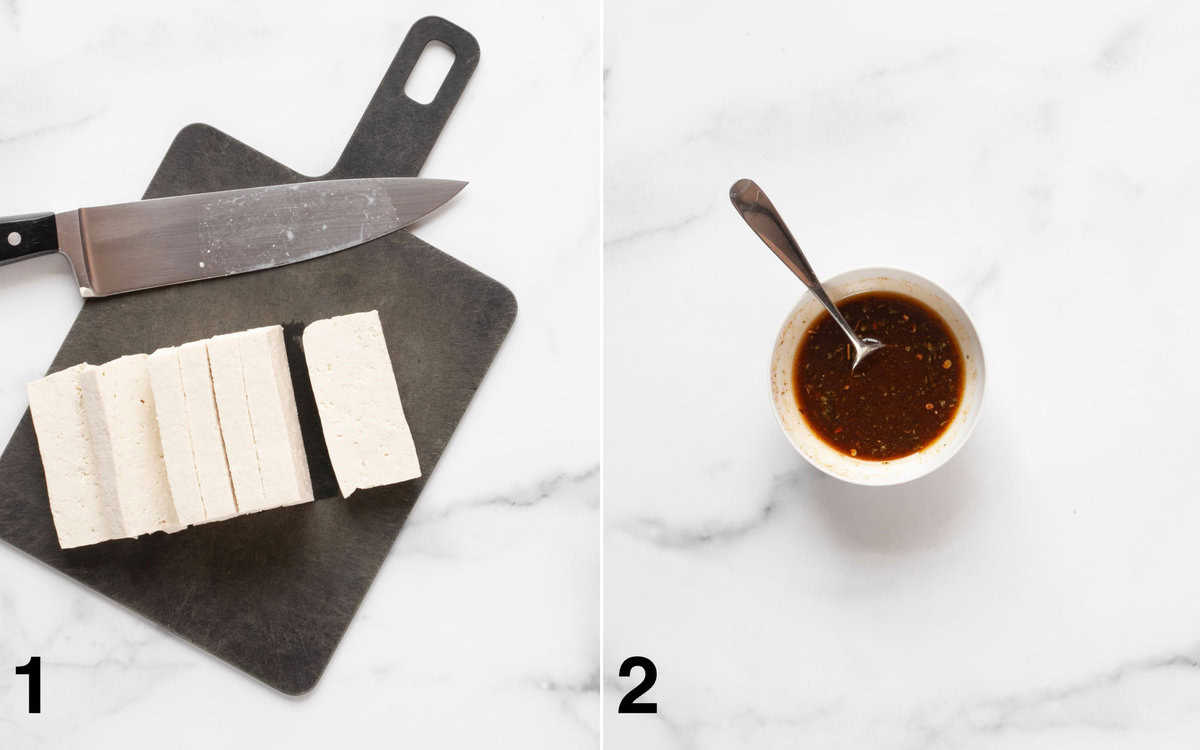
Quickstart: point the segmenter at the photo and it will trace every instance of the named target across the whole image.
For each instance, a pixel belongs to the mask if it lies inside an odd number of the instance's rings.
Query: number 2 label
[[[623,697],[618,706],[618,713],[657,713],[657,702],[651,702],[640,703],[636,702],[656,683],[657,669],[653,662],[645,656],[632,656],[625,659],[619,667],[619,677],[630,677],[633,668],[640,668],[643,673],[642,681],[635,686]]]

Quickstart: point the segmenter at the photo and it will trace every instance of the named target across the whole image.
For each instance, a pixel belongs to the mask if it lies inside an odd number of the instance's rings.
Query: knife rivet
[[[14,231],[9,233],[7,237],[8,244],[15,247],[20,244],[21,240],[21,236],[19,233]]]

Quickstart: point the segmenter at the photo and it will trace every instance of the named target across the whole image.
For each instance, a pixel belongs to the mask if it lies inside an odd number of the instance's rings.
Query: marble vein
[[[817,477],[809,467],[800,467],[778,475],[772,479],[764,502],[744,517],[731,519],[727,518],[698,519],[692,523],[672,521],[661,517],[643,516],[613,523],[609,528],[656,547],[686,550],[741,542],[761,530],[776,518],[786,503],[798,501],[794,493]]]
[[[922,733],[930,744],[944,737],[964,732],[991,734],[1009,732],[1029,733],[1068,727],[1082,727],[1107,732],[1127,730],[1132,722],[1114,713],[1096,710],[1086,701],[1099,693],[1117,688],[1135,678],[1159,675],[1166,671],[1181,670],[1190,678],[1200,678],[1200,645],[1181,652],[1135,660],[1065,685],[1048,687],[971,703],[956,711],[944,722],[926,725]],[[1081,699],[1084,703],[1072,711],[1069,704]]]
[[[575,725],[598,742],[600,731],[598,724],[577,712],[577,704],[581,701],[588,705],[599,705],[601,689],[599,670],[593,670],[584,679],[566,680],[554,677],[534,678],[532,687],[555,697],[559,702],[560,709]]]
[[[980,296],[994,287],[1001,274],[1001,263],[997,260],[993,260],[979,273],[967,283],[966,291],[959,302],[968,309],[972,308]]]
[[[1146,33],[1146,19],[1142,18],[1123,24],[1105,42],[1096,58],[1094,66],[1099,72],[1112,75],[1127,66]]]
[[[524,486],[514,492],[480,497],[452,503],[445,507],[426,512],[415,509],[407,524],[423,525],[441,522],[463,513],[492,508],[525,509],[571,497],[579,489],[589,490],[598,482],[599,466],[595,465],[573,472],[556,472]],[[588,507],[596,507],[598,503],[598,493],[586,493]]]
[[[0,145],[9,145],[37,138],[70,130],[92,121],[101,115],[102,111],[90,113],[80,117],[69,120],[9,133],[0,132]]]
[[[900,77],[913,74],[925,73],[956,61],[960,55],[960,51],[954,47],[944,47],[913,58],[870,68],[860,77],[864,80],[875,82],[882,82],[889,78]]]
[[[606,239],[605,243],[606,249],[611,250],[615,248],[643,241],[651,237],[657,237],[676,234],[710,217],[712,212],[707,207],[705,210],[692,213],[671,222],[638,229]]]

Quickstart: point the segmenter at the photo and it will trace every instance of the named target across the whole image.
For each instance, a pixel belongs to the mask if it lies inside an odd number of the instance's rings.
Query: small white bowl
[[[948,324],[961,350],[966,371],[961,402],[953,419],[939,438],[917,453],[887,461],[868,461],[848,456],[827,444],[811,429],[799,409],[794,388],[794,363],[805,332],[824,309],[811,293],[806,292],[785,320],[777,337],[771,360],[770,386],[772,403],[780,426],[796,450],[815,467],[835,478],[856,484],[880,486],[904,483],[926,475],[945,463],[965,444],[977,422],[985,386],[985,363],[979,337],[966,313],[948,293],[930,281],[913,273],[887,268],[869,268],[846,272],[824,282],[824,287],[835,302],[860,293],[882,291],[898,293],[914,298],[932,309]]]

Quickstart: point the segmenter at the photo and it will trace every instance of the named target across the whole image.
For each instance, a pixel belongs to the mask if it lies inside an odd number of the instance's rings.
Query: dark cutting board
[[[407,233],[401,231],[350,250],[282,268],[86,302],[53,363],[51,372],[82,362],[101,363],[120,356],[262,325],[283,323],[316,502],[163,534],[63,551],[56,542],[34,430],[27,411],[0,460],[0,538],[284,692],[297,695],[314,687],[423,488],[426,478],[339,498],[320,429],[298,337],[306,323],[341,314],[378,308],[425,478],[430,474],[513,322],[517,304],[507,288]],[[479,46],[469,33],[440,18],[424,18],[413,26],[330,177],[416,176],[477,64]],[[179,133],[146,192],[146,198],[315,179],[300,175],[211,127],[193,124]],[[421,105],[403,95],[404,84],[428,41],[439,40],[455,51],[455,62],[433,103]],[[453,221],[452,205],[442,220]]]

